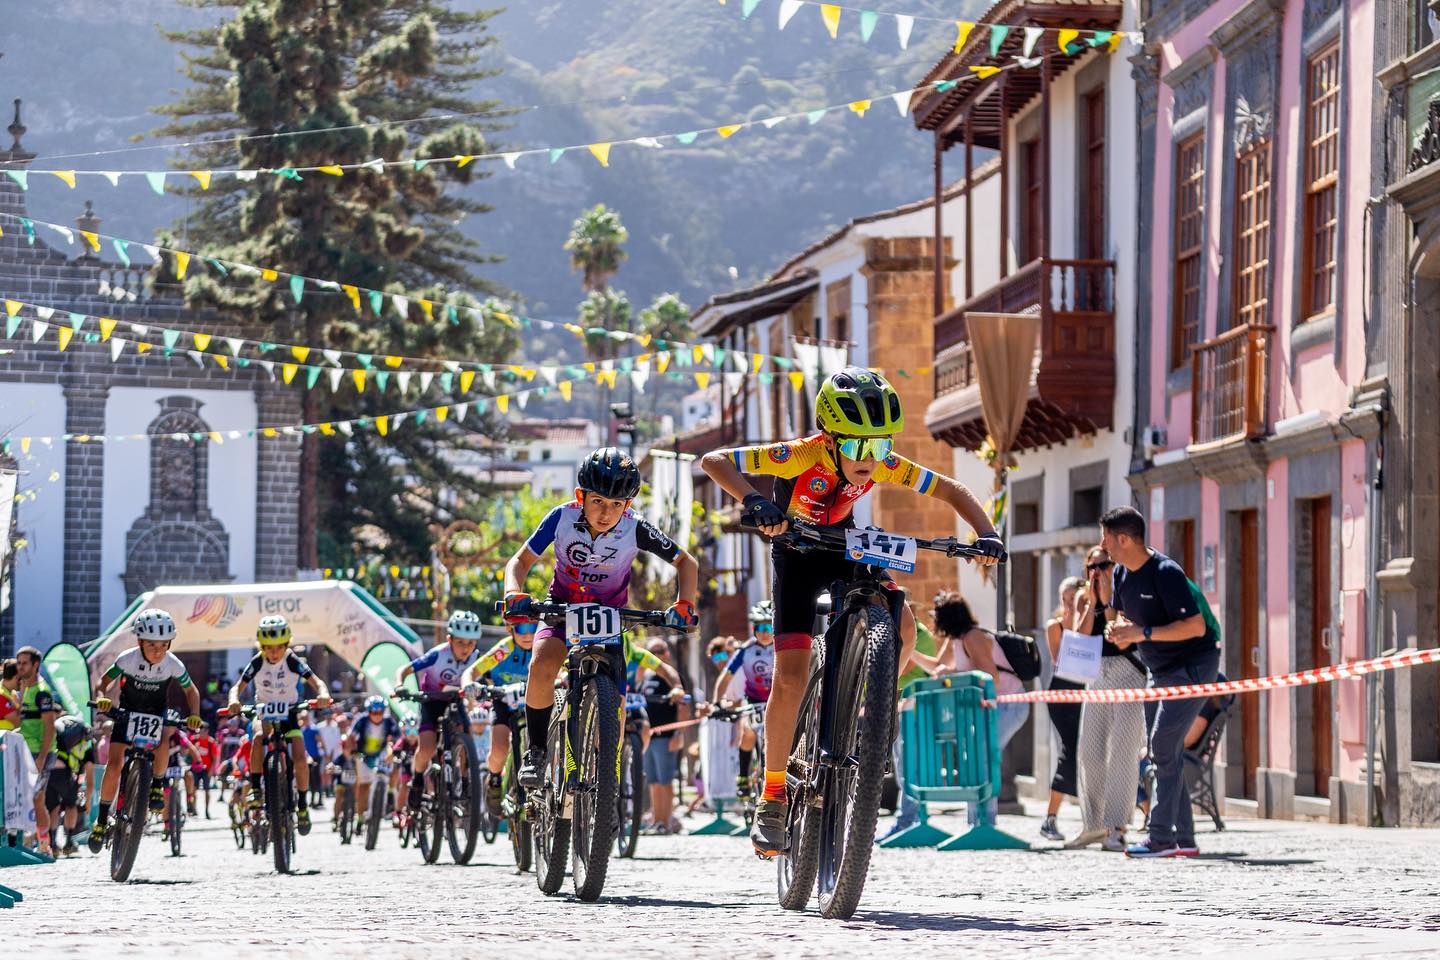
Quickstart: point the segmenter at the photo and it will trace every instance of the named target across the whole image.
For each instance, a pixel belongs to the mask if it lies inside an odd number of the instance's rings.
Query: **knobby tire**
[[[617,851],[622,858],[635,858],[643,815],[645,783],[644,779],[642,739],[637,731],[629,731],[625,735],[622,751],[618,805],[618,818]]]
[[[265,794],[264,801],[269,819],[271,847],[276,871],[282,874],[289,874],[291,867],[291,837],[293,829],[289,781],[280,750],[289,748],[283,744],[269,752],[266,757],[264,787]]]
[[[546,765],[544,779],[539,798],[535,798],[539,816],[534,826],[536,879],[538,888],[547,895],[555,894],[563,883],[566,863],[570,855],[570,821],[563,818],[566,783],[565,754],[566,729],[564,719],[567,705],[563,702],[556,702],[548,734]]]
[[[371,786],[366,825],[365,847],[367,851],[374,850],[377,845],[381,827],[385,819],[388,806],[388,777],[378,774]]]
[[[111,842],[111,874],[113,881],[121,883],[127,881],[131,873],[148,817],[148,796],[153,774],[148,758],[139,758],[127,761],[122,786],[124,797],[123,803],[117,805]]]
[[[813,762],[819,727],[819,704],[822,671],[818,655],[802,699],[787,769],[787,780],[802,779],[802,787],[791,794],[787,830],[789,849],[777,858],[777,891],[779,904],[786,910],[803,910],[808,904],[815,885],[819,861],[819,815],[803,782],[804,778],[813,776],[810,767]]]
[[[467,729],[451,726],[451,751],[445,786],[446,820],[446,837],[454,862],[461,865],[468,864],[473,857],[483,825],[482,821],[483,791],[480,778],[480,762],[474,741],[469,735]]]
[[[183,794],[184,783],[181,779],[178,783],[172,782],[168,798],[167,823],[169,835],[169,844],[172,856],[177,857],[181,856],[182,842],[182,834],[186,812],[184,807]]]
[[[422,791],[420,812],[416,818],[417,845],[426,864],[434,864],[439,857],[444,830],[443,820],[446,814],[446,789],[442,772],[441,756],[436,755],[418,785]],[[416,789],[417,784],[412,783],[412,789]]]
[[[618,753],[621,735],[621,699],[613,679],[603,671],[595,674],[582,692],[576,749],[581,786],[575,802],[573,875],[575,895],[582,901],[594,902],[603,890],[616,829],[618,784]]]

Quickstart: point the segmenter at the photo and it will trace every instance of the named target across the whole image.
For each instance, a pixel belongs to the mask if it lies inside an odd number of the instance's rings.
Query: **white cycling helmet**
[[[480,619],[475,613],[468,611],[455,611],[449,618],[447,625],[447,630],[450,635],[460,638],[478,640],[482,634],[482,624]]]
[[[176,625],[169,612],[156,608],[149,608],[137,615],[131,626],[137,640],[172,643],[176,635]]]
[[[772,600],[766,599],[758,602],[750,608],[748,620],[752,624],[773,622],[774,616],[774,606]]]

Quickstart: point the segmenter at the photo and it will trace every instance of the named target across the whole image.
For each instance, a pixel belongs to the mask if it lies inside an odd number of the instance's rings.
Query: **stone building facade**
[[[297,564],[298,442],[290,437],[231,438],[230,432],[299,422],[300,395],[254,368],[226,371],[197,367],[181,350],[168,357],[162,347],[138,357],[131,348],[115,362],[90,323],[61,352],[53,334],[33,342],[26,323],[3,346],[10,353],[0,357],[0,437],[6,437],[21,472],[21,489],[34,491],[17,505],[17,528],[28,544],[16,559],[11,607],[0,620],[0,652],[30,643],[43,649],[60,640],[82,643],[95,638],[142,591],[161,584],[294,580]],[[117,337],[133,323],[231,336],[255,334],[187,310],[175,289],[158,289],[144,271],[107,260],[87,250],[77,257],[46,243],[48,230],[23,230],[26,194],[12,178],[0,175],[0,296],[24,303],[117,320]],[[61,436],[174,433],[220,433],[224,443],[160,439],[66,443]],[[26,169],[36,157],[22,143],[25,131],[17,100],[9,149],[0,150],[0,169]],[[100,220],[87,205],[76,225],[98,231]],[[20,437],[54,437],[52,442],[32,441],[21,451]]]

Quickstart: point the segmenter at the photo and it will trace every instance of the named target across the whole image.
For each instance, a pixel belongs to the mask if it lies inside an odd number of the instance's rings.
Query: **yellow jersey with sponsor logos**
[[[926,495],[935,495],[938,486],[936,473],[893,453],[879,463],[870,481],[859,485],[844,480],[826,448],[825,435],[819,433],[798,440],[730,449],[726,454],[742,473],[776,477],[774,500],[791,517],[829,526],[850,522],[855,503],[878,482],[904,486]]]

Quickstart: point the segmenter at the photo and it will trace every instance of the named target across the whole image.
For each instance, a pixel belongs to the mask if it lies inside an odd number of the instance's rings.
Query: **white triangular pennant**
[[[338,392],[342,380],[345,373],[344,369],[335,368],[327,371],[329,377],[332,393]]]
[[[48,329],[49,324],[39,320],[32,320],[32,342],[38,342],[41,340]]]
[[[116,361],[122,352],[127,341],[117,337],[112,337],[110,341],[110,350],[112,362]]]
[[[469,403],[467,402],[454,405],[452,410],[455,416],[458,421],[463,421],[468,413]]]
[[[557,369],[552,366],[544,366],[540,368],[540,374],[550,386],[555,386],[557,381]]]
[[[118,187],[121,174],[119,172],[111,171],[104,171],[100,173],[110,182],[113,187]]]
[[[779,25],[779,29],[783,30],[798,11],[802,8],[803,4],[802,0],[781,0],[780,4],[778,21]]]
[[[903,117],[908,115],[910,102],[913,95],[913,91],[903,91],[893,95],[892,98],[896,105],[899,114]]]
[[[401,317],[408,317],[409,298],[395,293],[392,297],[393,305]]]
[[[522,411],[524,410],[528,404],[530,393],[528,390],[514,395],[514,398]]]
[[[1030,57],[1036,44],[1044,32],[1045,28],[1036,26],[1024,27],[1025,36],[1023,44],[1023,57]]]
[[[353,435],[352,421],[341,421],[336,423],[336,426],[340,431],[342,433],[348,437]]]
[[[635,369],[629,375],[632,384],[637,393],[643,394],[645,385],[650,375],[648,370]]]
[[[899,44],[902,49],[907,49],[914,23],[914,17],[907,15],[896,15],[895,17]]]
[[[408,371],[400,371],[396,373],[396,379],[402,396],[408,395],[412,374]]]
[[[425,371],[420,373],[419,380],[419,389],[422,396],[428,392],[434,377],[433,372]]]
[[[258,363],[267,373],[272,382],[274,379],[274,362],[267,360],[259,360]]]
[[[338,367],[341,363],[341,351],[332,349],[323,349],[322,352],[326,360]]]
[[[35,306],[35,312],[42,320],[49,321],[55,312],[53,308],[46,306]]]
[[[726,387],[731,396],[738,396],[743,389],[745,377],[744,373],[726,372],[724,376]]]
[[[460,371],[461,367],[458,361],[446,360],[442,363],[451,373],[458,374]]]

